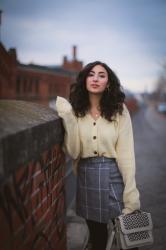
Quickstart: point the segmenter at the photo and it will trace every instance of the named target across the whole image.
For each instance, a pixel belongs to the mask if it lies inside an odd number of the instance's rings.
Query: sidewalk
[[[88,228],[86,224],[85,220],[75,214],[75,211],[72,209],[68,209],[67,214],[67,250],[84,250],[86,245],[87,245],[89,234]]]

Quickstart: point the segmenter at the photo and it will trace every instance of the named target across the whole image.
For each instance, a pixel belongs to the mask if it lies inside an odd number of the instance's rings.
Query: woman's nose
[[[98,81],[98,77],[99,76],[95,75],[94,74],[93,81]]]

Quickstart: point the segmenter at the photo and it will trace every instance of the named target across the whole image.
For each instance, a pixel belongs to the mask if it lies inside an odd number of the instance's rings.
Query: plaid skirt
[[[91,158],[80,159],[78,166],[77,188],[76,199],[76,213],[80,216],[86,219],[96,221],[102,223],[107,223],[109,219],[113,219],[121,214],[124,207],[123,201],[123,197],[124,185],[122,177],[118,168],[116,160],[114,158],[98,157],[89,157]]]

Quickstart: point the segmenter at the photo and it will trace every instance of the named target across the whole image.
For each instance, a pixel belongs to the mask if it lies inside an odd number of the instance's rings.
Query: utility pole
[[[0,11],[0,43],[1,41],[1,31],[2,19],[2,15],[3,11],[1,9]]]

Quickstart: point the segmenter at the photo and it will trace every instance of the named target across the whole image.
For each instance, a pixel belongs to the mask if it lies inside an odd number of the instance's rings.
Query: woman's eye
[[[93,73],[89,73],[88,76],[93,76]]]
[[[96,75],[94,73],[90,72],[88,75],[88,77],[94,77]],[[105,75],[99,75],[101,74],[97,75],[96,76],[96,77],[105,78]]]

